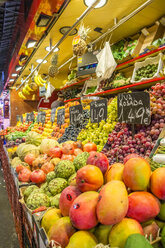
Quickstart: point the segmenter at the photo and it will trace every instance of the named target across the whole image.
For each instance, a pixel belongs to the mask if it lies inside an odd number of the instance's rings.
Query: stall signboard
[[[69,108],[70,120],[70,124],[77,127],[82,121],[83,119],[83,109],[81,104],[79,105],[73,106]]]
[[[106,121],[107,117],[107,99],[104,99],[100,100],[94,101],[90,103],[90,115],[91,123],[99,123],[103,120]]]
[[[57,124],[60,125],[64,124],[65,120],[65,108],[61,108],[63,109],[59,109],[57,113]]]
[[[53,125],[55,118],[56,108],[55,108],[51,110],[51,121]]]
[[[150,104],[150,98],[149,93],[145,92],[136,92],[132,93],[127,93],[119,94],[117,99],[118,107],[118,121],[122,123],[134,124],[149,125],[151,121]]]

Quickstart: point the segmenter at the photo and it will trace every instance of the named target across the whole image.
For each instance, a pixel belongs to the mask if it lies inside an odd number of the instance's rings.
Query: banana
[[[24,99],[25,101],[26,97],[21,93],[23,92],[19,92],[18,94],[20,98]]]
[[[38,74],[37,79],[41,87],[44,85],[41,81],[39,76]]]
[[[30,94],[24,87],[22,91],[23,93],[23,94],[27,95],[31,95]]]
[[[33,88],[32,90],[28,84],[25,86],[25,88],[26,90],[32,92],[33,90]]]
[[[40,84],[39,86],[40,83],[38,81],[38,79],[36,75],[34,78],[34,82],[36,83],[39,88]]]
[[[39,77],[40,81],[44,84],[46,83],[46,79],[45,81],[41,76],[40,74]]]

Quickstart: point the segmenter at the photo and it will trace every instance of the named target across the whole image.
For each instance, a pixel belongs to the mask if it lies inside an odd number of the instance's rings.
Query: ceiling
[[[83,22],[86,27],[90,27],[91,31],[89,35],[88,42],[96,39],[101,35],[93,30],[97,27],[101,27],[103,32],[105,32],[114,25],[114,18],[117,18],[118,21],[122,19],[125,15],[126,16],[146,1],[144,0],[108,0],[107,4],[103,7],[99,9],[95,9],[85,18]],[[48,34],[43,41],[33,56],[27,64],[24,70],[18,78],[16,82],[17,85],[21,83],[21,78],[24,77],[25,78],[30,72],[31,64],[37,66],[36,59],[43,59],[47,52],[45,49],[50,43],[50,38],[52,39],[52,43],[53,47],[63,35],[59,31],[61,27],[66,26],[72,26],[77,19],[85,11],[86,7],[84,4],[83,0],[71,0],[67,7],[64,11]],[[161,17],[165,15],[165,0],[154,0],[152,4],[151,4],[141,11],[135,16],[128,21],[113,32],[111,40],[111,44],[125,37],[131,36],[138,32],[144,27],[152,24]],[[65,62],[73,55],[72,48],[72,44],[73,36],[69,36],[60,46],[58,67]],[[50,80],[51,84],[56,88],[58,88],[63,84],[63,80],[67,78],[69,63],[66,66],[62,68],[56,78]],[[48,69],[50,62],[51,57],[48,58],[48,63],[42,64],[40,68],[39,73],[44,74],[48,74]],[[74,66],[72,64],[70,67]]]
[[[1,1],[0,4],[0,73],[6,70],[7,65],[9,61],[9,57],[7,56],[9,48],[10,43],[12,38],[14,27],[15,27],[19,11],[21,2],[21,0],[14,0],[12,1]],[[1,3],[4,2],[6,3]]]

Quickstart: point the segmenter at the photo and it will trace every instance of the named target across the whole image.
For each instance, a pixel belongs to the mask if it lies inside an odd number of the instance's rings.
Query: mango
[[[165,168],[163,167],[161,168],[159,168],[155,170],[152,174],[151,179],[151,183],[150,185],[152,193],[157,197],[162,200],[165,200]]]
[[[62,217],[61,215],[61,211],[58,209],[55,208],[47,210],[42,219],[41,223],[41,227],[45,229],[45,230],[47,234],[49,230],[52,226],[53,225],[57,222],[56,221]]]
[[[71,206],[73,202],[77,197],[77,196],[81,194],[81,193],[77,187],[75,186],[69,186],[63,190],[60,197],[59,205],[61,212],[63,216],[69,216],[69,211]]]
[[[128,209],[128,196],[126,188],[123,182],[118,180],[114,180],[107,183],[107,184],[103,186],[99,194],[99,200],[98,202],[96,212],[97,210],[97,216],[100,223],[106,225],[111,225],[115,224],[119,222],[126,216]]]
[[[78,196],[74,201],[70,209],[69,215],[72,223],[74,227],[75,227],[78,229],[83,229],[85,230],[90,229],[96,226],[98,222],[96,214],[96,206],[98,201],[99,193],[98,193],[94,191],[88,191],[90,192],[85,192]]]
[[[71,236],[74,234],[76,230],[74,229],[72,225],[69,217],[63,217],[57,221],[50,229],[48,235],[49,241],[53,240],[63,248],[65,248],[68,244]]]
[[[79,231],[74,234],[73,235],[70,239],[68,246],[65,248],[95,248],[96,244],[97,246],[97,241],[95,237],[92,233],[85,231]]]
[[[129,204],[127,215],[127,217],[129,217],[135,219],[140,222],[145,222],[150,220],[158,215],[160,211],[160,204],[157,198],[150,193],[148,192],[133,192],[128,196]]]
[[[86,165],[78,170],[77,173],[76,179],[76,183],[78,187],[81,192],[92,191],[96,191],[103,185],[104,181],[103,175],[101,171],[97,166],[91,165]]]
[[[98,243],[104,244],[105,245],[109,244],[109,235],[112,228],[112,225],[105,225],[99,224],[101,225],[97,226],[95,232],[94,230],[94,235],[95,235],[98,241]]]
[[[161,202],[160,211],[158,217],[161,221],[165,221],[165,202]]]
[[[123,180],[126,186],[130,188],[131,190],[136,191],[142,191],[146,190],[149,184],[150,177],[151,175],[151,169],[149,163],[144,159],[139,157],[135,157],[130,159],[125,163],[124,167],[123,176]]]
[[[106,183],[113,180],[118,180],[122,181],[124,166],[124,164],[120,163],[116,163],[112,165],[111,166],[107,171],[105,175],[105,181]]]
[[[109,236],[109,243],[111,247],[125,248],[124,247],[126,242],[129,236],[132,234],[138,233],[143,235],[143,230],[140,224],[140,223],[133,219],[125,218],[121,221],[121,222],[113,226]]]

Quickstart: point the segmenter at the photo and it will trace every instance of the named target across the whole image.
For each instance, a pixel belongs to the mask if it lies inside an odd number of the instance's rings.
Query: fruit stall
[[[150,1],[139,3],[133,0],[127,1],[119,21],[114,18],[112,26],[104,16],[108,15],[110,8],[116,10],[116,4],[109,1],[101,8],[95,8],[100,1],[93,1],[88,7],[81,3],[79,8],[75,7],[73,1],[41,1],[29,12],[32,20],[15,60],[11,60],[9,82],[16,62],[23,68],[11,84],[6,83],[5,87],[10,89],[11,116],[10,121],[11,125],[0,131],[0,156],[6,188],[14,220],[20,248],[157,248],[165,248],[165,19],[163,10],[164,4],[163,0]],[[47,27],[37,26],[41,19],[40,13],[45,5],[45,11],[44,20],[48,19]],[[61,93],[64,99],[61,105],[55,108],[51,108],[52,104]],[[27,40],[33,38],[39,45],[29,50],[27,46]],[[148,21],[144,17],[154,9],[158,9]],[[74,9],[77,20],[73,23],[74,18],[67,17]],[[96,20],[96,12],[102,18],[103,28],[99,26],[100,20]],[[27,56],[23,60],[19,60],[23,54]],[[133,18],[137,24],[133,27],[132,23]],[[61,27],[69,20],[69,25]],[[128,7],[134,7],[131,13]],[[41,61],[35,64],[36,58]],[[60,35],[56,32],[60,29]]]

